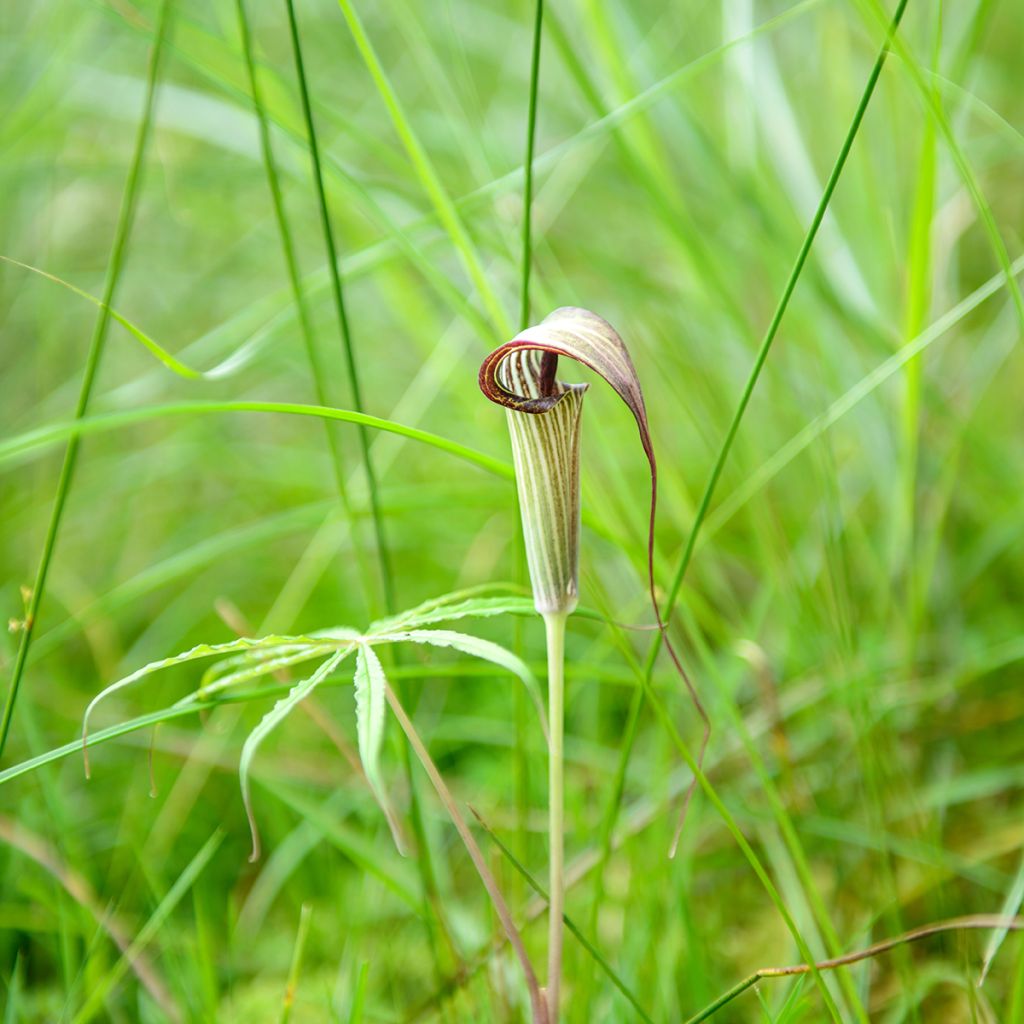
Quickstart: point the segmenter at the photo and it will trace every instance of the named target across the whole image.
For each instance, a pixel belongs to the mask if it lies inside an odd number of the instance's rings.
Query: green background
[[[698,791],[676,859],[666,857],[688,774],[665,721],[644,705],[629,759],[623,739],[651,636],[578,616],[569,623],[567,714],[568,911],[653,1021],[683,1021],[757,967],[801,960],[780,905],[818,958],[959,914],[1016,912],[1022,890],[1024,503],[1023,305],[1003,272],[1024,251],[1023,20],[1014,2],[912,2],[711,500],[672,626],[714,726],[706,766],[721,807]],[[247,9],[274,158],[311,318],[313,370],[286,271],[233,3],[175,0],[166,32],[132,225],[121,258],[113,308],[184,363],[206,371],[241,349],[246,357],[212,380],[176,375],[115,320],[109,324],[88,415],[143,409],[131,423],[82,439],[1,770],[74,741],[86,703],[107,683],[197,643],[371,622],[385,605],[357,427],[267,413],[166,414],[155,407],[184,401],[354,404],[331,288],[284,3],[249,1]],[[252,767],[264,858],[252,865],[237,775],[241,744],[274,699],[259,693],[96,746],[87,783],[77,753],[4,779],[0,791],[0,990],[8,1021],[281,1020],[303,904],[307,905],[292,1021],[523,1020],[524,989],[477,876],[424,776],[413,772],[436,890],[425,898],[423,869],[399,855],[357,767],[351,673],[338,674],[274,733]],[[655,570],[664,597],[758,350],[883,40],[888,13],[869,1],[674,3],[574,0],[545,12],[538,103],[531,319],[563,304],[593,308],[620,330],[639,370],[661,468]],[[364,409],[510,461],[504,417],[476,388],[478,364],[518,323],[532,3],[393,0],[356,6],[382,75],[374,80],[342,9],[327,0],[299,0],[297,15]],[[140,122],[160,4],[47,0],[0,9],[0,253],[102,296]],[[24,598],[44,546],[66,442],[27,445],[26,434],[73,417],[97,311],[82,295],[18,266],[0,263],[0,596],[13,629],[0,640],[4,685],[13,671]],[[412,649],[395,669],[416,724],[457,798],[474,806],[537,878],[545,877],[545,762],[541,732],[513,678],[460,655]],[[397,609],[471,585],[526,582],[513,484],[418,440],[369,431]],[[832,1009],[811,979],[765,981],[720,1012],[721,1021],[1024,1021],[1024,946],[1011,934],[977,988],[990,932],[938,937],[828,977]],[[629,413],[596,381],[583,415],[582,605],[623,625],[652,622],[646,587],[647,468]],[[567,936],[565,1020],[641,1020],[592,957]],[[199,684],[194,664],[154,676],[101,708],[94,729],[166,708]],[[544,917],[499,847],[478,833],[535,959],[544,962]],[[510,615],[462,626],[520,652],[543,678],[543,626],[536,617]],[[664,656],[652,681],[681,737],[695,749],[700,722]],[[402,817],[411,808],[399,734],[392,722],[383,770]],[[779,893],[773,899],[724,822],[726,808]],[[610,819],[616,846],[602,871],[592,870]],[[619,765],[625,771],[621,810],[608,819]],[[111,931],[139,944],[123,958]],[[341,508],[333,450],[350,508]]]

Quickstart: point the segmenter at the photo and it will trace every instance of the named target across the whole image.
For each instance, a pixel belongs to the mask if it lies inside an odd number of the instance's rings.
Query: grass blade
[[[665,618],[670,617],[692,556],[697,537],[709,510],[710,504],[745,412],[826,213],[869,105],[896,32],[905,12],[909,0],[900,0],[889,24],[886,37],[873,66],[803,242],[798,252],[777,305],[762,340],[742,393],[699,503],[689,535],[670,587],[665,605]],[[656,637],[653,647],[655,654],[661,639]],[[653,663],[653,653],[648,660]]]
[[[280,1024],[287,1024],[290,1020],[302,964],[312,916],[312,906],[305,902],[301,908],[299,921],[282,1009],[279,1019]]]
[[[130,969],[134,960],[153,940],[182,899],[212,859],[224,838],[224,833],[218,829],[207,840],[194,856],[167,892],[129,947],[99,982],[90,988],[89,998],[74,1019],[74,1024],[84,1024],[98,1013],[108,995]]]
[[[530,321],[530,281],[532,262],[532,227],[533,169],[537,114],[537,103],[544,7],[543,0],[536,0],[533,33],[524,166],[523,209],[520,310],[519,330],[526,330]]]
[[[61,286],[98,308],[105,315],[114,320],[139,342],[165,367],[183,379],[213,381],[227,378],[247,366],[269,339],[269,335],[263,332],[255,334],[252,338],[208,370],[200,370],[186,364],[125,316],[110,306],[109,301],[102,299],[47,271],[4,255],[0,255],[0,260],[11,265],[32,273]]]
[[[503,335],[510,333],[508,319],[494,290],[488,281],[478,254],[453,202],[446,192],[426,150],[417,137],[398,97],[380,61],[351,0],[339,0],[339,4],[357,47],[372,77],[419,179],[434,207],[437,217],[449,235],[466,269],[468,274],[497,330]]]
[[[337,252],[324,185],[317,137],[304,67],[299,31],[293,0],[285,0],[294,59],[313,170],[313,176],[325,245],[327,250],[331,287],[355,411],[362,413],[364,408],[350,325],[343,292]],[[394,609],[394,584],[380,507],[378,488],[370,451],[369,436],[365,426],[360,424],[358,430],[363,467],[366,478],[384,596],[384,607],[390,614]]]
[[[1006,895],[1001,911],[1001,916],[1008,921],[1015,919],[1018,912],[1024,902],[1024,859],[1022,859],[1012,886]],[[986,946],[982,967],[978,982],[979,988],[984,984],[992,964],[1009,930],[1009,926],[1004,924],[995,930]]]
[[[239,781],[252,839],[252,849],[249,860],[253,862],[259,859],[261,846],[252,803],[249,775],[252,761],[259,746],[269,733],[287,717],[297,704],[312,693],[320,682],[329,676],[354,649],[356,645],[352,644],[330,657],[310,676],[293,686],[285,697],[277,701],[248,736],[243,746],[239,764]]]
[[[0,443],[0,463],[68,438],[109,431],[164,417],[197,416],[238,412],[250,412],[306,416],[351,423],[392,433],[424,443],[475,465],[504,479],[513,479],[514,473],[510,465],[498,459],[429,432],[370,415],[335,408],[284,402],[246,401],[224,401],[220,402],[184,402],[153,406],[56,423],[29,431]]]
[[[87,411],[106,338],[110,317],[110,308],[121,274],[130,233],[152,119],[158,74],[171,19],[171,0],[163,0],[148,68],[145,101],[135,140],[133,155],[123,195],[99,313],[93,332],[74,416],[74,420],[81,420]],[[72,434],[68,440],[39,565],[28,603],[0,724],[0,758],[3,753],[10,730],[12,716],[47,580],[66,501],[69,493],[77,460],[79,445],[78,435]]]
[[[451,819],[488,893],[496,913],[521,965],[529,991],[534,1024],[546,1024],[547,1017],[545,1004],[531,963],[507,905],[480,849],[468,827],[456,803],[407,714],[391,688],[386,686],[387,700]]]
[[[251,34],[243,0],[236,0],[239,29],[249,85],[259,129],[260,148],[289,283],[294,300],[307,359],[309,364],[317,403],[322,406],[329,405],[324,372],[317,350],[313,326],[300,275],[292,232],[289,226],[282,190],[272,148],[269,125],[261,95],[252,49]],[[330,452],[333,475],[342,509],[348,518],[352,519],[352,510],[346,487],[343,462],[337,438],[329,423],[324,422],[324,430]],[[376,488],[370,487],[371,506],[375,508]],[[365,570],[361,546],[357,546],[357,557]],[[367,599],[372,605],[372,593],[367,593]],[[301,68],[301,58],[297,56],[297,63]],[[335,277],[339,272],[334,264]],[[363,410],[357,402],[357,411]],[[345,333],[346,344],[350,341]],[[363,579],[368,579],[364,570]]]

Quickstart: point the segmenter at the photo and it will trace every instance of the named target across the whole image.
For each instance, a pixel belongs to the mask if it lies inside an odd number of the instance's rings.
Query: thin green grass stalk
[[[370,965],[370,961],[363,961],[358,972],[349,1015],[349,1024],[359,1024],[363,1019],[363,1013]]]
[[[574,936],[612,983],[631,1005],[639,1016],[648,1024],[654,1023],[636,996],[615,971],[592,942],[563,910],[562,919],[565,926]],[[532,875],[495,831],[473,810],[474,815],[481,826],[516,871],[533,891],[545,902],[550,903],[549,894]]]
[[[215,936],[215,922],[219,916],[212,905],[211,887],[194,886],[192,892],[192,912],[195,934],[191,950],[191,957],[196,966],[199,1010],[209,1021],[217,1018],[219,952]]]
[[[562,964],[564,893],[564,643],[567,614],[559,612],[544,615],[548,665],[549,718],[550,740],[548,754],[549,780],[548,802],[549,818],[549,922],[547,987],[545,991],[549,1024],[557,1024]],[[543,0],[536,0],[533,29],[524,168],[520,311],[520,331],[529,327],[532,241],[533,169],[543,17]]]
[[[312,906],[308,903],[303,903],[300,912],[300,917],[281,1013],[279,1019],[280,1024],[289,1024],[296,994],[312,917]]]
[[[921,612],[914,557],[917,539],[914,533],[923,359],[919,354],[908,362],[905,369],[904,397],[901,421],[902,434],[903,484],[897,521],[897,532],[893,550],[894,556],[901,559],[907,622],[907,659],[912,665],[916,657],[916,638]],[[904,341],[909,342],[925,329],[931,294],[931,250],[936,181],[936,144],[934,122],[928,118],[923,125],[908,243],[907,265],[908,271]],[[937,61],[941,35],[936,27],[933,54],[933,70],[938,71]]]
[[[114,430],[164,417],[197,416],[235,412],[250,412],[304,416],[350,423],[395,434],[423,443],[468,462],[504,479],[514,479],[514,470],[510,464],[435,434],[374,416],[341,409],[296,403],[266,401],[213,401],[169,403],[67,421],[34,429],[0,443],[0,463],[69,438]]]
[[[537,103],[543,19],[543,0],[536,0],[533,34],[524,168],[520,314],[519,328],[524,331],[530,324],[530,281],[532,265],[532,237],[533,168],[537,114]]]
[[[72,436],[104,432],[163,417],[191,416],[246,412],[293,415],[327,419],[362,425],[421,442],[476,466],[493,475],[506,480],[515,480],[514,468],[506,462],[436,434],[389,420],[336,408],[284,402],[248,401],[170,403],[62,422],[34,429],[0,443],[0,464],[46,447]],[[599,536],[620,547],[624,546],[622,539],[611,533],[593,516],[584,511],[582,522]]]
[[[14,963],[10,978],[7,983],[7,999],[3,1017],[4,1024],[16,1024],[22,1017],[22,990],[24,986],[24,969],[20,949],[15,954]]]
[[[87,412],[106,339],[110,320],[110,308],[121,275],[133,220],[152,120],[159,69],[171,22],[172,0],[163,0],[158,18],[155,38],[148,66],[143,111],[137,130],[132,158],[124,190],[103,292],[102,305],[95,323],[74,415],[75,420],[81,420]],[[76,467],[79,448],[79,436],[71,435],[66,449],[39,565],[27,606],[0,726],[0,758],[3,753],[9,734],[14,707],[17,698],[65,507]]]
[[[329,213],[317,138],[303,58],[299,31],[293,0],[285,0],[297,77],[314,174],[318,205],[327,253],[331,286],[356,412],[364,410],[350,326],[344,299],[337,252]],[[404,741],[401,746],[410,799],[410,814],[418,848],[417,864],[426,900],[434,914],[425,916],[435,960],[440,971],[441,959],[432,924],[436,920],[450,953],[457,959],[456,948],[442,911],[440,895],[436,881],[408,744]],[[360,424],[359,434],[362,459],[367,485],[383,591],[385,613],[391,615],[395,610],[394,578],[384,528],[376,479],[371,456],[368,431]]]
[[[1010,995],[1007,1020],[1008,1024],[1024,1024],[1024,943],[1022,945],[1018,955],[1013,977],[1012,989]]]
[[[331,287],[355,411],[362,413],[364,408],[350,325],[346,308],[339,267],[339,260],[325,192],[319,148],[305,71],[298,25],[293,0],[285,0],[294,60],[304,120],[307,133],[318,207],[327,255]],[[394,610],[394,581],[380,507],[378,488],[370,451],[369,435],[364,426],[359,426],[360,449],[367,486],[386,612],[391,615]]]
[[[553,612],[544,615],[548,665],[550,747],[549,752],[549,925],[548,970],[546,994],[549,1024],[558,1024],[562,961],[564,900],[565,892],[564,867],[564,647],[567,612]]]
[[[522,222],[520,331],[529,325],[531,271],[532,267],[532,227],[533,171],[541,34],[543,22],[543,0],[536,0],[526,132]],[[516,739],[515,756],[517,832],[520,857],[529,863],[531,850],[529,822],[530,812],[530,758],[528,748],[531,724],[526,694],[518,687],[515,694]],[[514,552],[515,562],[514,579],[525,587],[527,579],[526,553],[523,539],[517,535]],[[513,623],[513,650],[521,657],[524,652],[524,629],[518,617]],[[516,489],[517,519],[521,517],[517,487]]]
[[[932,118],[941,135],[956,168],[975,207],[997,262],[1006,274],[1011,297],[1020,323],[1024,328],[1024,294],[1012,273],[1009,254],[991,209],[978,183],[977,179],[958,142],[946,115],[938,91],[931,88],[915,57],[899,34],[891,29],[886,38],[909,74],[928,115]],[[884,14],[877,0],[856,0],[857,6],[874,20],[884,23]]]
[[[753,392],[802,272],[866,112],[889,51],[889,44],[904,14],[908,0],[900,0],[891,22],[888,34],[874,64],[807,233],[801,246],[760,346],[754,363],[697,509],[685,547],[671,585],[663,614],[666,621],[670,619],[702,525],[708,513],[713,495]],[[635,696],[630,711],[615,777],[615,783],[602,822],[600,841],[602,860],[598,874],[603,871],[620,808],[625,776],[634,745],[644,702],[648,699],[650,680],[662,640],[660,631],[652,642],[643,669],[645,684]]]
[[[865,115],[890,49],[890,45],[903,18],[909,0],[900,0],[889,24],[886,37],[879,52],[813,217],[760,346],[758,352],[702,496],[684,549],[670,587],[665,608],[666,618],[672,613],[692,556],[695,544],[740,425],[767,358],[828,208]],[[656,636],[647,662],[652,663],[661,643],[661,636]]]
[[[259,84],[252,47],[252,39],[244,0],[236,0],[239,33],[253,107],[257,118],[261,153],[288,278],[297,312],[302,339],[310,367],[317,404],[324,406],[329,405],[327,390],[324,384],[325,374],[317,351],[313,326],[299,271],[292,232],[289,225],[279,176],[274,158],[268,119]],[[344,477],[344,464],[336,436],[329,424],[325,422],[324,429],[331,456],[332,471],[342,507],[347,518],[352,519],[353,513]],[[364,580],[368,578],[361,545],[354,545],[355,556],[362,564]],[[372,607],[372,594],[367,594],[368,607]]]

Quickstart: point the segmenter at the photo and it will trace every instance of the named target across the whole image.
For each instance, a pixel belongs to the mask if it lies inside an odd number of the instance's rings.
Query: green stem
[[[308,305],[303,291],[293,238],[286,215],[283,194],[273,154],[269,123],[258,82],[250,30],[243,0],[235,0],[242,50],[259,131],[260,147],[285,264],[297,312],[300,328],[312,374],[317,403],[324,406],[330,404],[324,383],[325,375],[316,349],[314,332]],[[332,450],[333,464],[340,497],[347,516],[352,515],[344,479],[341,459],[334,433],[325,425],[328,442]]]
[[[799,250],[773,315],[763,338],[740,399],[700,501],[686,545],[672,581],[664,611],[665,621],[670,618],[694,550],[698,535],[709,510],[710,504],[745,412],[826,213],[865,115],[908,1],[900,0],[890,22],[885,40],[881,47],[803,242]],[[652,664],[661,640],[660,632],[654,641],[648,662]]]
[[[670,620],[702,526],[709,512],[710,504],[745,412],[826,213],[865,115],[908,1],[900,0],[891,20],[885,40],[878,54],[810,225],[792,266],[784,288],[763,338],[737,407],[699,503],[686,544],[672,581],[662,614],[666,623]],[[630,730],[622,746],[616,778],[623,779],[633,750],[636,733],[636,721],[647,700],[654,666],[664,638],[659,630],[649,648],[642,674],[643,691],[639,696],[635,717],[631,709]],[[601,845],[604,850],[617,820],[621,803],[621,791],[617,784],[604,819]]]
[[[533,169],[541,41],[543,18],[543,0],[537,0],[534,20],[525,158],[524,163],[524,177],[522,245],[522,267],[520,315],[519,330],[524,330],[529,324],[530,303],[529,298],[531,263],[531,248],[533,181]]]
[[[124,190],[99,314],[94,327],[74,416],[75,421],[81,420],[86,414],[100,360],[105,344],[111,313],[110,308],[120,276],[131,228],[152,119],[158,72],[170,22],[171,0],[164,0],[158,18],[154,43],[149,62],[143,111],[136,136],[132,160]],[[79,437],[72,433],[66,448],[53,506],[33,588],[27,602],[25,618],[0,725],[0,757],[3,752],[9,733],[14,707],[27,660],[29,649],[78,456]]]
[[[454,799],[392,687],[385,685],[385,696],[406,737],[449,815],[491,899],[492,905],[523,970],[530,995],[533,1024],[552,1024],[547,1021],[542,996],[533,968],[511,914],[485,858],[468,827]]]
[[[315,188],[327,255],[331,286],[353,402],[356,411],[362,413],[364,408],[351,331],[345,303],[339,267],[339,261],[325,192],[319,147],[305,71],[298,25],[293,0],[286,0],[289,28],[304,120],[308,138]],[[385,538],[376,477],[370,451],[369,435],[364,426],[359,426],[360,449],[367,488],[383,591],[384,605],[387,614],[394,614],[393,576],[389,553]]]
[[[567,612],[556,612],[544,614],[547,643],[550,741],[549,758],[549,936],[547,988],[546,992],[549,1024],[557,1024],[562,961],[564,898],[564,764],[563,747],[564,725],[564,643]]]

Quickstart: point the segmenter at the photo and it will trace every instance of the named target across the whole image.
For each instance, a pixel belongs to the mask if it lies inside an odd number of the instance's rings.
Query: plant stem
[[[360,380],[356,365],[354,346],[342,285],[338,254],[325,191],[318,138],[314,122],[294,1],[285,0],[297,79],[313,171],[313,177],[325,246],[327,252],[329,274],[354,409],[362,414],[364,408]],[[389,616],[395,612],[393,574],[389,551],[386,541],[376,476],[371,456],[368,430],[361,424],[358,432],[382,587],[384,609]]]
[[[258,80],[251,32],[245,7],[245,0],[235,0],[239,32],[250,91],[259,131],[260,147],[285,264],[311,374],[317,405],[330,406],[329,396],[325,386],[326,374],[316,347],[315,332],[309,307],[303,288],[292,230],[289,226],[281,183],[274,158],[269,121]],[[350,521],[354,518],[344,474],[344,464],[336,432],[325,422],[324,429],[331,456],[333,474],[344,514]],[[362,546],[357,544],[355,548],[356,557],[361,563],[363,581],[369,581]],[[373,594],[367,585],[367,609],[373,608]]]
[[[549,1024],[557,1024],[562,960],[564,898],[564,769],[563,746],[564,724],[564,642],[567,613],[563,611],[544,614],[547,645],[550,737],[549,758],[549,927],[548,970],[546,994]]]
[[[530,87],[528,106],[526,147],[524,163],[524,180],[520,311],[519,329],[524,331],[529,324],[530,306],[530,284],[532,237],[533,170],[541,42],[543,19],[543,0],[536,0],[531,57]]]
[[[828,208],[869,105],[892,43],[907,6],[908,0],[900,0],[888,26],[886,37],[879,51],[809,227],[791,269],[782,293],[762,341],[697,509],[685,547],[674,575],[664,607],[663,616],[666,621],[670,619],[695,548],[697,538],[709,510],[711,501],[750,400]],[[648,667],[652,665],[662,640],[660,631],[655,637],[648,659]]]
[[[551,1024],[546,1018],[545,1007],[535,973],[511,914],[485,858],[468,827],[452,795],[397,696],[390,686],[386,686],[385,693],[388,702],[411,746],[450,817],[489,895],[496,914],[524,972],[530,996],[533,1024]]]

